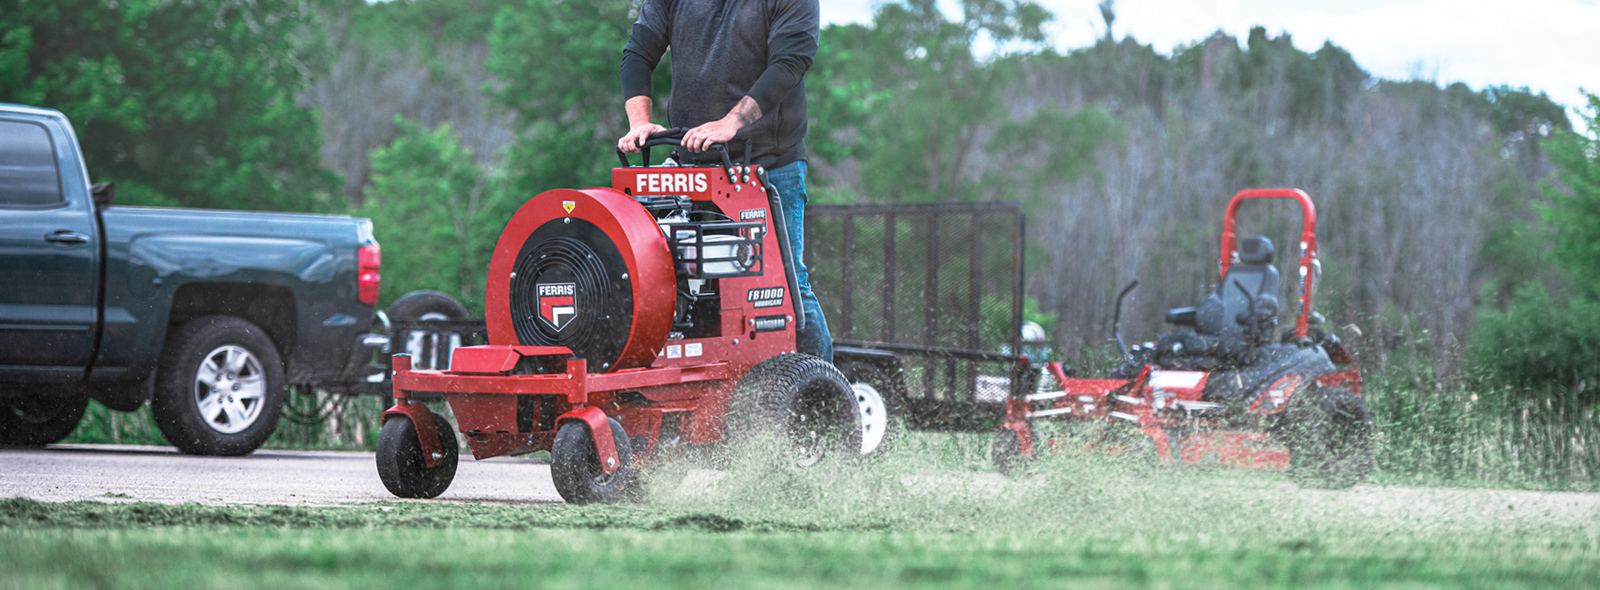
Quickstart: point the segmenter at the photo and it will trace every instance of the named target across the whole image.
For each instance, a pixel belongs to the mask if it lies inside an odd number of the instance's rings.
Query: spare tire
[[[407,293],[394,301],[385,311],[391,321],[429,321],[466,319],[469,313],[456,299],[443,292],[431,290],[418,290]]]

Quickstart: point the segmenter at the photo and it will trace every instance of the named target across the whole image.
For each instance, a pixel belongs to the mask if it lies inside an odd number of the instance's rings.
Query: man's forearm
[[[629,127],[632,128],[651,123],[652,119],[653,102],[650,96],[636,96],[625,101],[625,109],[629,122]]]
[[[748,95],[741,98],[741,99],[730,112],[728,116],[736,119],[742,128],[748,126],[762,117],[762,113],[761,109],[755,100]]]

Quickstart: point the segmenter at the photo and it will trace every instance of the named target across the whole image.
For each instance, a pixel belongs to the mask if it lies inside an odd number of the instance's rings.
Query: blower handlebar
[[[663,145],[681,146],[683,136],[690,129],[681,127],[674,127],[650,134],[642,145],[640,152],[642,156],[639,166],[649,166],[651,147]],[[722,161],[722,166],[728,173],[730,180],[735,178],[733,161],[729,154],[728,145],[720,143],[708,146],[707,151],[716,150]],[[742,149],[743,157],[742,164],[747,171],[749,167],[750,152],[749,139],[738,141],[738,146]],[[616,152],[622,167],[630,167],[634,166],[629,159],[627,153],[617,147]]]

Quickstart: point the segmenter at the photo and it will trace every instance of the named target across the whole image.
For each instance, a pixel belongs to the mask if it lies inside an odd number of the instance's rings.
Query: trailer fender
[[[431,411],[424,403],[409,399],[397,401],[396,405],[383,412],[380,421],[380,427],[395,415],[403,415],[410,419],[414,426],[419,439],[425,467],[434,468],[440,464],[443,450]]]
[[[587,424],[591,433],[591,438],[594,444],[601,468],[603,473],[608,475],[614,472],[620,467],[613,437],[610,433],[610,423],[607,415],[597,407],[589,406],[579,410],[573,410],[559,416],[556,421],[558,426],[569,421],[581,421]]]

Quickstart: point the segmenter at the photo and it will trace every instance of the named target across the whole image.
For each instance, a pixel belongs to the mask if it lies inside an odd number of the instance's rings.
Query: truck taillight
[[[360,248],[358,252],[358,298],[361,303],[368,305],[376,305],[379,297],[381,258],[380,246],[376,244],[370,244]]]

